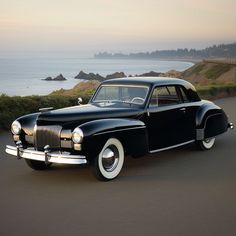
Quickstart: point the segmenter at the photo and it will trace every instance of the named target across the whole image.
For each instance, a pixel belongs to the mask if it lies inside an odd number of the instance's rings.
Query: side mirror
[[[78,99],[78,105],[82,105],[80,104],[84,101],[83,100],[80,96]]]

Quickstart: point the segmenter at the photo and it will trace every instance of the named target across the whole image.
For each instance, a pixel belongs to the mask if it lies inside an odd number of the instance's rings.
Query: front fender
[[[120,140],[123,146],[126,153],[135,156],[140,156],[146,154],[148,151],[148,143],[146,127],[142,121],[133,119],[125,119],[119,118],[121,119],[102,119],[90,121],[83,124],[78,127],[82,130],[84,134],[83,149],[89,157],[97,156],[100,152],[106,141],[110,138],[116,138]]]
[[[122,129],[128,129],[141,127],[145,127],[145,124],[141,121],[133,119],[98,119],[100,120],[95,120],[87,122],[79,126],[83,131],[85,137],[93,136],[94,135],[98,135],[105,132],[111,132]]]
[[[33,137],[34,127],[36,123],[37,118],[40,113],[33,113],[31,114],[25,115],[20,117],[17,119],[16,119],[21,125],[22,129],[20,134],[18,135],[13,135],[13,140],[16,142],[20,140],[21,140],[24,146],[27,146],[27,144],[33,144]]]
[[[26,115],[21,117],[16,120],[19,121],[22,127],[23,132],[27,135],[32,136],[33,134],[34,127],[36,123],[37,118],[40,113],[31,113],[33,114]]]

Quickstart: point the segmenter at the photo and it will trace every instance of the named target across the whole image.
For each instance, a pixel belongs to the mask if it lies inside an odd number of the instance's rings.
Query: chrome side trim
[[[46,160],[50,163],[54,163],[71,164],[86,164],[87,162],[86,157],[81,155],[72,155],[65,153],[54,153],[48,152],[47,155],[48,160]],[[22,158],[34,160],[41,161],[45,162],[45,152],[41,151],[36,151],[32,149],[24,149],[20,150],[20,153],[17,148],[17,147],[7,145],[6,148],[5,152],[11,155],[16,156],[18,155],[16,154],[20,154],[21,159]]]
[[[153,150],[149,151],[149,153],[153,153],[160,152],[162,151],[171,149],[179,147],[185,145],[195,142],[195,140],[192,140],[179,144],[164,148]]]
[[[115,130],[101,132],[93,135],[94,136],[95,136],[108,133],[117,132],[123,131],[127,130],[140,129],[146,128],[146,126],[141,126],[143,127],[137,127],[127,128]]]

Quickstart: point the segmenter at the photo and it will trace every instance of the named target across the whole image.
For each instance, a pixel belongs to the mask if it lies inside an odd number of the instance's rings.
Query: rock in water
[[[42,80],[51,81],[53,80],[52,77],[46,77],[48,78]]]
[[[61,74],[60,74],[54,78],[52,79],[55,81],[63,81],[67,79]]]
[[[106,76],[106,79],[108,79],[121,78],[128,77],[123,73],[125,72],[116,72],[112,74]]]
[[[82,71],[81,70],[77,76],[75,76],[75,79],[91,80],[94,80],[103,81],[105,78],[98,74],[90,73],[88,74]]]
[[[144,73],[140,75],[137,75],[141,77],[143,76],[148,77],[157,77],[161,75],[161,73],[160,72],[150,71],[151,72]]]
[[[53,78],[52,77],[48,77],[45,79],[42,80],[49,81],[64,81],[67,79],[61,74],[59,74],[59,75]]]

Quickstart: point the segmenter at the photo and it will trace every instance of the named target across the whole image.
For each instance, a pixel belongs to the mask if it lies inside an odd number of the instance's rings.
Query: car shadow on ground
[[[126,157],[125,163],[121,174],[114,180],[111,182],[119,182],[161,180],[174,180],[193,181],[197,178],[208,179],[212,176],[215,180],[222,177],[220,170],[221,165],[219,163],[219,158],[217,154],[223,147],[226,148],[227,144],[225,140],[221,139],[217,143],[216,147],[212,150],[204,152],[197,150],[195,144],[190,144],[185,146],[159,153],[146,155],[146,156],[135,159],[129,156]],[[20,169],[17,176],[17,180],[38,184],[64,185],[69,184],[78,186],[78,184],[93,183],[99,182],[97,180],[93,175],[91,166],[87,165],[72,165],[54,164],[49,170],[37,171],[31,170],[24,162],[24,167]],[[212,162],[216,163],[214,169],[214,173],[212,173]],[[217,176],[215,176],[215,172],[217,172]]]

